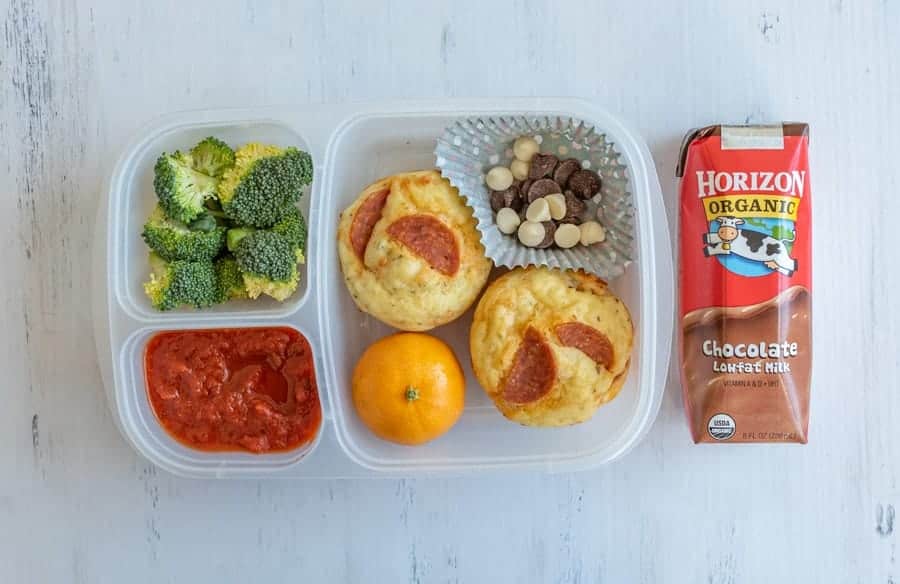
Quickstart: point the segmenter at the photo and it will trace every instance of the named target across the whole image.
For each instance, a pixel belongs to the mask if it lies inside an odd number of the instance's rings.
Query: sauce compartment
[[[235,450],[203,450],[190,447],[174,437],[160,422],[151,404],[147,391],[145,367],[145,354],[148,344],[158,333],[200,330],[192,326],[177,326],[149,327],[140,329],[127,339],[120,354],[120,366],[124,375],[123,383],[134,390],[118,392],[117,405],[123,431],[139,451],[155,463],[176,474],[191,476],[258,476],[262,473],[276,472],[298,463],[315,450],[321,438],[324,422],[324,415],[312,440],[293,449],[259,454]],[[238,328],[259,328],[282,327],[294,329],[310,342],[316,376],[319,377],[318,355],[309,335],[301,328],[283,323],[266,323],[242,325]],[[222,330],[236,328],[230,327],[204,327],[202,330]],[[321,413],[322,390],[318,390]]]
[[[321,427],[322,415],[311,346],[305,337],[291,327],[251,327],[246,328],[198,329],[158,332],[148,340],[144,353],[145,389],[156,418],[171,437],[192,449],[208,452],[229,451],[265,454],[290,451],[310,443]]]

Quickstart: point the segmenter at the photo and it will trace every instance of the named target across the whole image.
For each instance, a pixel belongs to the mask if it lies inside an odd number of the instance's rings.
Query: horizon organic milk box
[[[810,393],[811,350],[811,191],[808,160],[808,126],[799,122],[773,125],[711,126],[689,132],[683,143],[677,173],[680,178],[680,302],[678,323],[683,400],[694,442],[807,442]]]

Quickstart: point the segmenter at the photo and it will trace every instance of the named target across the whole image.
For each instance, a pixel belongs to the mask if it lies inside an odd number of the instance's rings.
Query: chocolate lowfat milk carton
[[[677,173],[680,179],[680,293],[679,324],[682,385],[684,404],[694,442],[807,442],[810,392],[811,348],[811,187],[808,160],[808,124],[785,123],[775,125],[737,126],[717,125],[691,131],[683,141]]]

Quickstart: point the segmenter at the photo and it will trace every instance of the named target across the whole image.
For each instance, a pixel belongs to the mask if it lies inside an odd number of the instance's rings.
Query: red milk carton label
[[[680,295],[679,324],[682,389],[686,411],[694,442],[807,442],[811,360],[811,195],[808,159],[808,125],[786,123],[762,126],[711,126],[690,132],[683,142],[678,172],[680,178]]]

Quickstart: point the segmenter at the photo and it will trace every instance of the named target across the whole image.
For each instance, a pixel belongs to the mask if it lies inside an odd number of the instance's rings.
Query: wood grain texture
[[[894,222],[900,214],[900,65],[900,3],[890,0],[749,0],[745,2],[458,2],[437,4],[408,1],[231,2],[0,0],[0,336],[0,437],[0,580],[7,582],[399,582],[900,582],[897,533],[900,390],[900,279]],[[643,443],[622,461],[602,470],[574,475],[515,474],[463,479],[398,481],[222,482],[186,481],[158,472],[124,444],[107,411],[90,333],[89,251],[97,202],[120,146],[148,119],[173,110],[384,98],[569,94],[586,97],[631,120],[651,145],[672,218],[676,200],[675,152],[685,129],[718,121],[800,120],[810,122],[815,235],[815,357],[810,445],[803,447],[692,447],[673,380],[657,424]]]

